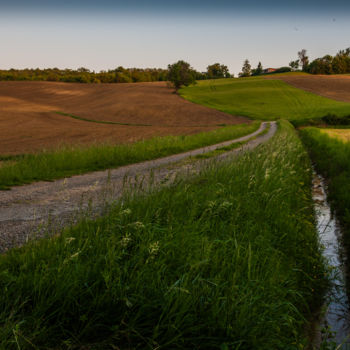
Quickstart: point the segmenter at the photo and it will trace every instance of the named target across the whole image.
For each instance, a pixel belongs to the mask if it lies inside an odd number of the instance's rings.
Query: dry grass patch
[[[345,142],[350,142],[350,129],[320,129],[321,132],[326,134],[331,137],[339,139]]]

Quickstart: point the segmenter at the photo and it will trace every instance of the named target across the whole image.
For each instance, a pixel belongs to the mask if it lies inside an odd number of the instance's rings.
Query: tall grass
[[[311,308],[319,303],[324,282],[324,266],[320,255],[315,228],[310,190],[311,174],[309,159],[291,126],[283,121],[276,136],[269,142],[231,162],[215,163],[191,178],[180,178],[172,185],[146,195],[127,198],[106,216],[96,221],[87,221],[64,231],[61,235],[31,243],[21,248],[12,250],[0,258],[0,343],[3,349],[239,349],[301,349],[306,343],[303,326]]]
[[[329,113],[333,113],[341,117],[350,114],[350,103],[340,102],[323,97],[294,87],[280,80],[269,80],[259,77],[249,77],[251,78],[229,79],[224,79],[201,81],[196,85],[187,87],[180,90],[181,95],[192,102],[204,105],[234,115],[246,116],[254,119],[267,120],[287,119],[291,120],[320,118]]]
[[[302,138],[312,157],[319,172],[323,174],[328,180],[329,199],[331,200],[332,206],[337,211],[337,215],[341,220],[345,228],[345,233],[344,238],[350,254],[350,144],[329,136],[325,133],[316,128],[305,128],[300,131]]]
[[[29,154],[21,156],[10,157],[6,157],[8,164],[4,163],[0,168],[0,189],[6,189],[12,186],[42,180],[50,180],[87,172],[111,168],[157,158],[198,148],[247,135],[257,130],[260,124],[259,122],[253,122],[249,124],[242,124],[224,127],[208,132],[204,132],[192,135],[157,137],[131,144],[109,145],[98,145],[87,147],[67,147],[52,151],[47,151],[36,154]]]

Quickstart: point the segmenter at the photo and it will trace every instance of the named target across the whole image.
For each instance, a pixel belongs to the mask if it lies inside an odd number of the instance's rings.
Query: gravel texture
[[[261,136],[256,136],[263,131],[269,123],[262,123],[259,129],[253,133],[238,139],[150,161],[125,166],[110,170],[100,171],[58,180],[51,182],[39,182],[23,186],[15,187],[8,191],[0,191],[0,252],[4,252],[10,248],[22,245],[30,239],[58,233],[61,228],[74,223],[84,217],[95,218],[106,212],[112,203],[120,199],[125,191],[146,191],[151,181],[153,187],[170,183],[178,173],[193,173],[209,162],[225,159],[230,160],[243,152],[254,148],[273,136],[277,128],[276,122],[272,122],[269,131]],[[250,140],[239,148],[222,154],[216,157],[194,162],[185,162],[186,158],[210,151],[234,143],[241,142]]]

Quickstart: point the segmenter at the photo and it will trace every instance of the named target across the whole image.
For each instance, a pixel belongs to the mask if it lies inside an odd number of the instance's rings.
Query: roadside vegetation
[[[248,77],[250,78],[210,80],[198,82],[197,85],[184,88],[180,90],[180,94],[185,98],[195,103],[201,104],[230,114],[249,117],[254,119],[269,120],[286,119],[293,120],[323,117],[329,113],[333,113],[341,117],[350,114],[350,103],[340,102],[336,101],[313,94],[291,86],[280,80],[265,79],[260,77]]]
[[[345,128],[350,128],[350,114],[345,116],[341,117],[338,116],[333,113],[331,113],[319,118],[312,118],[300,119],[291,121],[292,123],[296,128],[306,126],[313,126],[321,128],[338,128],[338,129],[342,128],[347,129]]]
[[[119,202],[108,215],[97,220],[83,222],[54,237],[31,242],[21,248],[13,249],[0,257],[0,347],[6,349],[240,349],[303,349],[307,342],[303,327],[312,309],[320,304],[325,283],[325,272],[315,229],[310,187],[312,171],[309,159],[291,125],[281,120],[278,132],[270,141],[254,150],[243,154],[233,162],[214,162],[191,178],[179,177],[173,184],[142,196],[135,194]]]
[[[3,160],[0,170],[0,190],[7,189],[13,186],[41,180],[48,180],[105,169],[114,168],[125,165],[158,158],[202,147],[237,138],[251,133],[257,130],[261,123],[256,121],[248,124],[239,124],[232,126],[224,126],[212,131],[195,134],[191,135],[158,137],[131,144],[108,145],[98,145],[86,147],[69,147],[63,148],[53,151],[46,151],[34,154],[28,154],[20,156],[0,156],[0,160]]]
[[[327,129],[319,129],[310,127],[300,130],[302,139],[308,149],[318,171],[325,176],[327,180],[329,193],[329,198],[332,204],[332,208],[336,210],[337,216],[341,221],[345,229],[344,239],[350,255],[350,160],[350,143],[340,140],[335,137],[326,134]],[[350,135],[349,130],[345,130]]]

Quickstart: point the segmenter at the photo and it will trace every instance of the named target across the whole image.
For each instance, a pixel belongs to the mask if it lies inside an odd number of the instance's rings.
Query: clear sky
[[[164,0],[130,0],[126,1],[110,0],[63,0],[59,1],[41,0],[20,0],[0,1],[0,69],[48,67],[69,68],[85,67],[94,70],[108,70],[121,65],[125,67],[155,67],[166,68],[167,64],[183,59],[191,63],[194,68],[204,72],[208,64],[219,62],[227,65],[232,73],[237,74],[240,70],[244,59],[248,58],[254,67],[260,60],[264,67],[277,67],[286,65],[297,57],[297,51],[306,48],[311,59],[322,56],[328,53],[335,54],[338,50],[350,47],[350,0],[311,0],[277,1],[191,0],[168,1]]]

